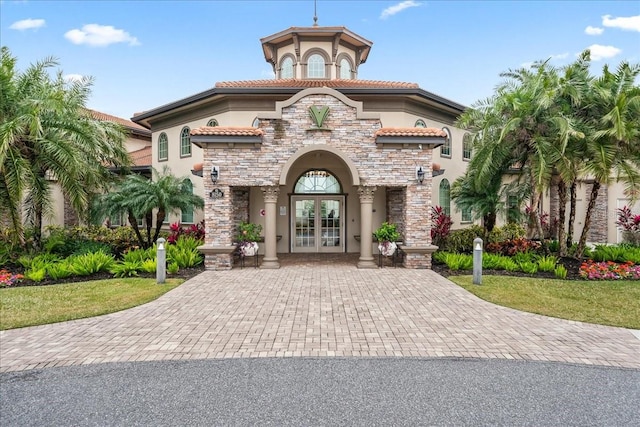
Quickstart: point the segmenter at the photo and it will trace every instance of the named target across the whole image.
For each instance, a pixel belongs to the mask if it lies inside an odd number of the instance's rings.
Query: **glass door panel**
[[[291,210],[293,215],[291,228],[292,234],[292,252],[344,252],[344,227],[343,220],[344,196],[293,196]]]
[[[298,199],[293,202],[294,206],[293,243],[294,252],[316,252],[316,246],[315,210],[316,199]]]

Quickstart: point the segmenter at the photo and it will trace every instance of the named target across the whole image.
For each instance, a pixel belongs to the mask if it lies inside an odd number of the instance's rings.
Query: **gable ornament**
[[[328,106],[318,107],[314,105],[309,107],[309,115],[313,123],[313,127],[307,130],[331,130],[324,126],[324,122],[328,116],[330,110]]]

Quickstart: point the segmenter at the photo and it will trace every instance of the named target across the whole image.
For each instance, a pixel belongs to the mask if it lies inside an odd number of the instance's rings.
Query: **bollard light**
[[[159,238],[157,241],[156,271],[157,284],[161,284],[165,283],[166,277],[166,253],[165,244],[166,240],[163,238]]]
[[[482,284],[482,260],[483,246],[483,242],[481,238],[475,238],[473,244],[473,284],[480,285]]]

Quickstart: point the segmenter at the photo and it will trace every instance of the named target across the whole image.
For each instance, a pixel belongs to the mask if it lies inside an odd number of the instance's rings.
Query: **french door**
[[[291,207],[292,216],[291,221],[291,252],[344,252],[344,196],[312,196],[302,195],[300,196],[292,196]]]

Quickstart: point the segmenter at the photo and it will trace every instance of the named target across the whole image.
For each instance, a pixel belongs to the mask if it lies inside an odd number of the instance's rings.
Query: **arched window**
[[[463,136],[463,160],[470,160],[472,155],[472,141],[471,134],[467,133]]]
[[[340,61],[340,78],[343,79],[352,79],[351,65],[350,61],[346,58],[342,58]]]
[[[450,157],[451,155],[451,133],[448,128],[445,127],[441,129],[447,134],[447,136],[444,143],[441,147],[441,156]]]
[[[190,208],[183,209],[181,213],[181,223],[185,224],[192,224],[194,221],[194,212],[193,207],[188,207]],[[193,184],[189,179],[185,179],[183,186],[185,192],[193,193]]]
[[[190,130],[188,127],[184,127],[181,132],[180,141],[180,153],[181,157],[186,157],[191,156],[191,151]]]
[[[440,183],[439,188],[439,205],[447,215],[451,215],[451,210],[450,206],[451,202],[450,195],[450,184],[447,179],[443,179]]]
[[[220,125],[219,124],[217,120],[215,119],[211,119],[207,122],[207,126],[211,127],[215,127]]]
[[[325,61],[323,57],[319,54],[313,54],[308,58],[307,65],[307,78],[325,78]]]
[[[252,123],[252,127],[257,128],[260,126],[260,119],[256,117],[253,121]]]
[[[330,173],[324,170],[311,170],[306,172],[298,179],[294,188],[294,193],[308,194],[312,193],[321,194],[337,194],[341,193],[341,187],[339,181]]]
[[[283,79],[289,79],[294,78],[294,76],[293,59],[289,56],[288,56],[283,59],[281,63],[280,74],[280,78]]]
[[[422,128],[426,128],[427,127],[426,122],[422,119],[418,119],[415,123],[414,127]]]
[[[158,139],[158,161],[164,161],[168,160],[168,139],[167,135],[163,132],[164,133],[161,133]]]

